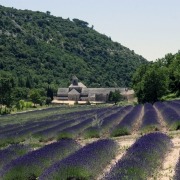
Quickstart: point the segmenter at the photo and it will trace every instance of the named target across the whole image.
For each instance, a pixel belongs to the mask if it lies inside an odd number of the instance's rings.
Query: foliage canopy
[[[0,70],[11,72],[16,82],[17,86],[29,88],[47,88],[49,84],[53,89],[57,89],[57,87],[67,87],[72,76],[72,75],[76,74],[83,83],[90,87],[100,87],[129,86],[131,85],[131,78],[133,73],[139,65],[147,62],[144,58],[134,53],[134,51],[127,48],[116,42],[114,42],[108,37],[97,32],[91,27],[89,27],[87,22],[77,19],[71,20],[53,16],[47,11],[46,13],[29,11],[30,10],[17,10],[13,8],[7,8],[0,5],[0,24],[1,28],[0,33]]]
[[[133,79],[133,87],[136,93],[139,102],[142,103],[148,102],[153,103],[157,101],[162,99],[162,96],[166,95],[169,93],[176,93],[176,97],[180,95],[180,52],[174,55],[168,53],[164,58],[156,60],[158,61],[144,65],[143,65],[139,68],[137,70],[134,74]]]

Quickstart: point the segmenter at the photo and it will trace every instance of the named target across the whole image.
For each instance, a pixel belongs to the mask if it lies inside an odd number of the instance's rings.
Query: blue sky
[[[94,25],[94,29],[103,34],[105,34],[110,37],[114,41],[118,42],[134,51],[139,54],[140,54],[149,60],[154,60],[163,56],[168,53],[176,53],[180,48],[180,0],[83,0],[14,0],[0,0],[0,4],[4,6],[17,8],[18,9],[28,9],[36,11],[44,11],[42,12],[50,11],[52,15],[73,19],[74,18],[78,18],[82,20],[87,21],[90,25]]]

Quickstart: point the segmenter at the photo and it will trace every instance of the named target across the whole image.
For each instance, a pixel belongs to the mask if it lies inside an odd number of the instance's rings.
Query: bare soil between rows
[[[162,165],[153,176],[154,177],[149,177],[149,179],[147,180],[172,180],[175,173],[175,167],[177,162],[179,158],[180,152],[180,131],[170,131],[165,133],[170,136],[173,144],[171,149],[167,154]],[[131,135],[118,137],[114,138],[113,139],[118,143],[119,147],[118,153],[117,153],[115,158],[111,160],[111,161],[103,171],[101,175],[98,175],[100,176],[95,179],[100,180],[102,180],[105,174],[109,172],[114,165],[119,161],[126,152],[129,147],[142,135],[138,134],[134,134],[136,135]],[[92,139],[82,140],[78,140],[79,143],[83,146],[84,146],[94,141],[99,140],[96,138]]]

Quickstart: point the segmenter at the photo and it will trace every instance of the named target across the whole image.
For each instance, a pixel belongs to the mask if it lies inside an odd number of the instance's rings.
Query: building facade
[[[112,90],[113,93],[115,90],[119,90],[122,95],[127,92],[126,88],[88,88],[81,82],[79,82],[77,77],[75,76],[73,76],[71,85],[67,88],[59,88],[57,92],[57,95],[56,100],[65,101],[92,101],[101,102],[105,102],[108,100],[109,94]]]

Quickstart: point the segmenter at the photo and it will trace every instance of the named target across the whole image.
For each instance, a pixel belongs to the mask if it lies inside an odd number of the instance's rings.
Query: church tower
[[[74,86],[78,86],[78,78],[74,75],[72,78],[72,85]]]
[[[82,91],[82,88],[87,88],[83,83],[79,82],[78,78],[74,75],[72,78],[72,81],[70,86],[69,87],[69,92],[74,89],[75,90],[79,93],[83,92]]]

